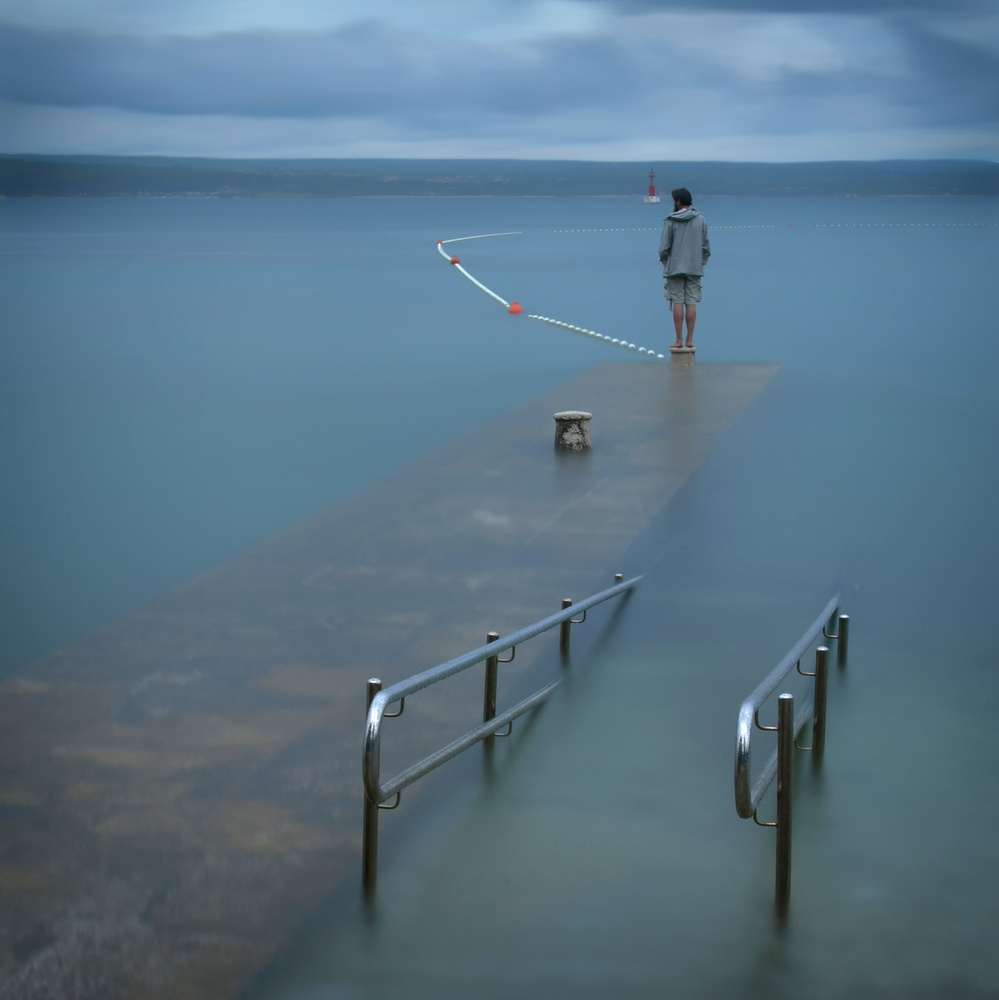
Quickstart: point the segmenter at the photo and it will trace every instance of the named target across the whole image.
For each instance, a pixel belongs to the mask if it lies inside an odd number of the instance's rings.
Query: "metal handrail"
[[[494,661],[504,652],[556,626],[561,625],[560,648],[564,654],[568,649],[569,625],[583,623],[587,609],[633,589],[643,577],[637,576],[625,581],[618,573],[615,585],[576,603],[563,599],[561,610],[541,620],[383,689],[377,679],[369,680],[369,699],[362,757],[362,775],[365,809],[362,866],[365,893],[370,897],[373,893],[377,867],[377,809],[397,807],[403,789],[475,744],[496,734],[514,720],[545,700],[562,682],[556,679],[516,705],[490,718],[447,745],[424,758],[385,782],[380,779],[380,754],[383,719],[402,715],[406,697],[484,661]],[[400,705],[399,712],[388,713],[386,708],[396,703]],[[490,671],[487,670],[486,702],[489,702]],[[391,798],[396,799],[390,807],[383,804]],[[491,681],[495,685],[495,670]]]
[[[738,815],[743,818],[751,818],[776,774],[777,754],[775,750],[750,790],[751,739],[758,710],[777,688],[781,682],[799,662],[803,654],[821,634],[826,635],[826,627],[839,609],[840,595],[836,594],[828,603],[815,621],[794,646],[743,702],[739,709],[735,757],[735,804]],[[813,707],[813,698],[809,695],[794,717],[793,735],[796,737],[808,719]]]
[[[839,594],[832,598],[812,625],[778,664],[740,706],[737,730],[735,761],[735,802],[738,816],[752,819],[759,825],[777,828],[775,902],[779,919],[786,917],[790,894],[793,752],[795,748],[812,751],[813,764],[817,767],[821,764],[825,739],[825,714],[828,647],[820,646],[815,650],[815,671],[801,671],[800,658],[819,636],[837,640],[837,659],[841,668],[846,662],[849,624],[849,615],[839,615],[837,632],[826,631],[839,611]],[[776,726],[764,726],[759,722],[758,711],[794,667],[800,674],[814,678],[813,690],[795,714],[793,694],[781,693],[778,699],[778,721]],[[750,789],[751,740],[754,727],[777,733],[777,747]],[[776,776],[777,782],[777,814],[775,822],[761,822],[755,814],[762,799]],[[796,736],[812,716],[812,746],[798,747]]]

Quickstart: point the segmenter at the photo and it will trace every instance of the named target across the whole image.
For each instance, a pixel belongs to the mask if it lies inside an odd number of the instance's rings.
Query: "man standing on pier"
[[[687,188],[677,188],[671,192],[674,210],[664,221],[659,247],[659,258],[663,265],[665,296],[671,304],[676,339],[671,346],[675,348],[683,347],[683,323],[686,318],[686,348],[693,348],[693,334],[696,318],[696,304],[701,299],[701,277],[710,253],[706,222],[696,209],[691,207],[692,197]]]

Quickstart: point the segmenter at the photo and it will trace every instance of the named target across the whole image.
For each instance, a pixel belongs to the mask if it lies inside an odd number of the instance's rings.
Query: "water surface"
[[[576,656],[571,682],[510,747],[493,785],[459,781],[434,816],[402,820],[383,868],[376,918],[352,923],[349,900],[308,931],[256,997],[662,996],[987,997],[999,991],[996,947],[994,718],[999,692],[989,615],[997,592],[996,337],[990,285],[999,259],[999,204],[993,199],[702,199],[714,246],[698,326],[699,362],[779,361],[783,371],[619,567],[648,575],[615,629]],[[507,314],[440,260],[435,239],[514,229],[524,235],[456,244],[464,265],[499,293],[533,311],[662,349],[670,338],[655,260],[656,209],[618,199],[394,200],[361,201],[2,202],[6,329],[0,366],[4,662],[11,669],[446,441],[460,431],[611,355],[613,348]],[[821,780],[799,763],[791,919],[784,935],[772,927],[772,834],[735,817],[730,784],[737,705],[811,620],[838,583],[853,621],[851,664],[832,679],[826,762]]]

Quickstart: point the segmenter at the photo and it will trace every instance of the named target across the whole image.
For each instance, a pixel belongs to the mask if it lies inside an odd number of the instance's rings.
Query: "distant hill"
[[[617,163],[574,161],[333,159],[329,160],[233,160],[188,158],[13,155],[0,155],[0,195],[7,197],[152,197],[175,196],[306,197],[425,196],[639,196],[645,192],[649,167],[655,169],[657,186],[666,194],[674,186],[685,186],[697,195],[999,195],[999,162],[971,160],[896,160],[872,162],[754,163],[704,162],[643,162]]]

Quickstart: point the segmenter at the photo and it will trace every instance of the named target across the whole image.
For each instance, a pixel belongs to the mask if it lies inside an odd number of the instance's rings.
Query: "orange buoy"
[[[512,302],[508,308],[508,312],[512,314],[519,314],[523,312],[522,307],[516,302]]]
[[[454,265],[459,263],[459,259],[457,256],[453,256],[450,258],[450,262],[453,266]]]

